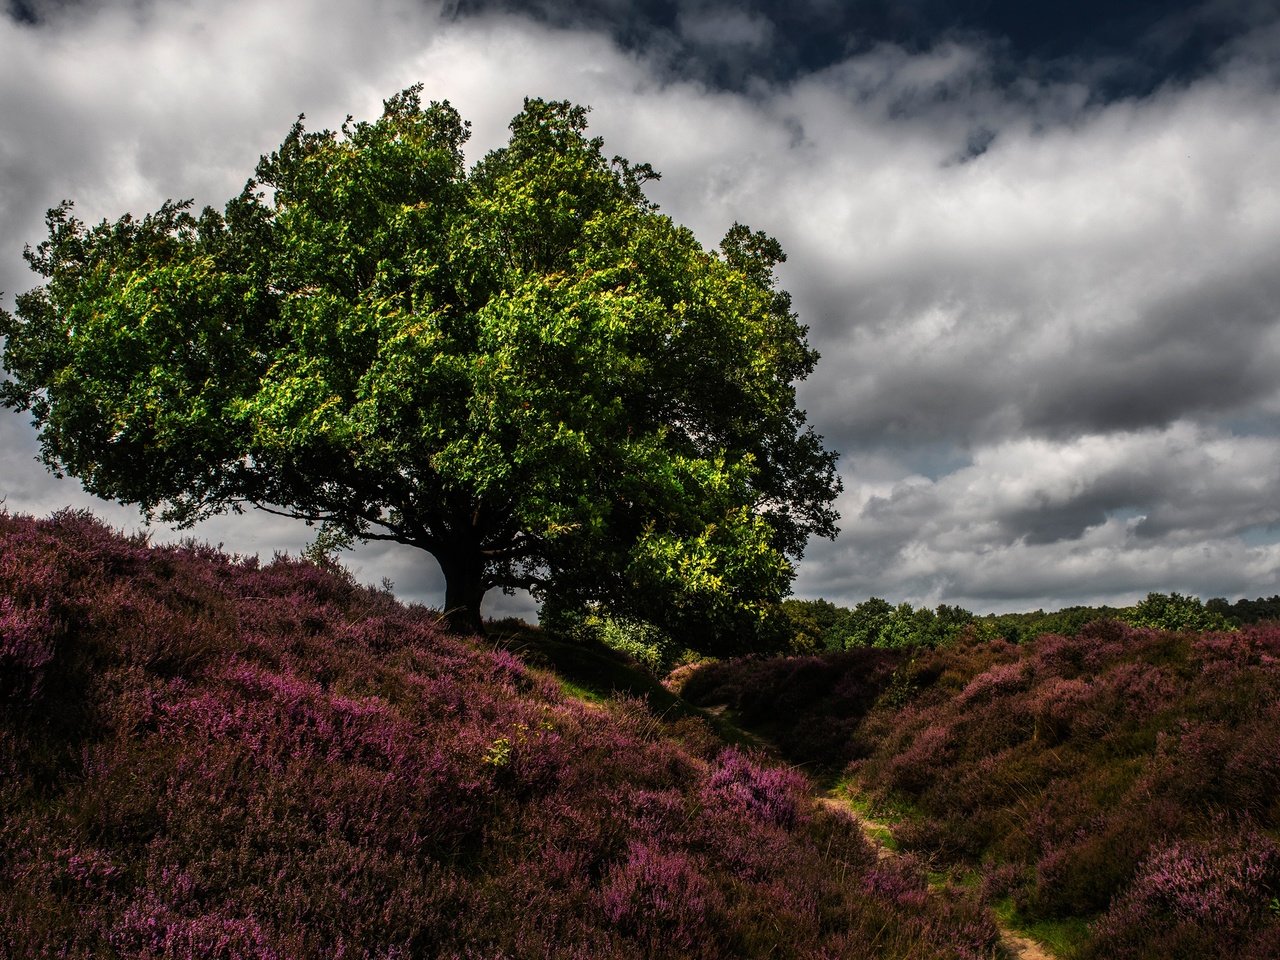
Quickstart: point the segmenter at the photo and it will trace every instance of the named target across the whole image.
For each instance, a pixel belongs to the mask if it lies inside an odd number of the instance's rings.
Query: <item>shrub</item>
[[[54,656],[55,625],[46,607],[20,606],[9,596],[0,596],[0,702],[30,702],[38,698],[43,686],[45,671]]]
[[[705,664],[694,668],[683,682],[682,695],[689,701],[702,706],[727,705],[742,722],[767,732],[791,762],[815,764],[837,770],[857,755],[859,745],[853,736],[860,720],[889,686],[903,655],[887,650],[860,649],[818,656],[751,658]]]
[[[615,616],[602,611],[562,612],[549,614],[547,628],[573,642],[585,644],[599,644],[626,656],[655,677],[662,678],[685,659],[696,655],[680,646],[664,631],[652,623],[629,617]]]
[[[796,823],[804,798],[808,791],[808,783],[800,775],[784,769],[762,766],[734,748],[728,748],[721,753],[706,783],[704,797],[711,802],[726,802],[744,813],[776,826],[790,827]]]
[[[1274,956],[1261,951],[1274,947],[1276,918],[1268,906],[1280,888],[1280,847],[1273,838],[1252,829],[1240,830],[1226,822],[1207,840],[1174,840],[1153,850],[1138,869],[1134,881],[1098,923],[1089,956],[1119,959],[1178,956],[1213,958]]]
[[[706,934],[715,926],[720,908],[713,890],[688,854],[667,852],[643,842],[631,842],[626,858],[615,865],[606,877],[599,896],[606,919],[639,945],[646,955],[717,956],[714,939]]]
[[[1168,594],[1149,593],[1145,599],[1122,614],[1123,619],[1134,626],[1173,631],[1227,630],[1230,626],[1225,616],[1219,610],[1207,608],[1198,597],[1183,595],[1176,592]]]

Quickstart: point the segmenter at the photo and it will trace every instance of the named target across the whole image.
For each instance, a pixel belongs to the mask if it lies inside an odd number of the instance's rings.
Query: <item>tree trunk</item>
[[[480,556],[472,557],[438,557],[445,580],[446,589],[444,611],[449,627],[456,633],[481,635],[485,633],[481,613],[481,604],[485,591],[483,584],[484,563]]]

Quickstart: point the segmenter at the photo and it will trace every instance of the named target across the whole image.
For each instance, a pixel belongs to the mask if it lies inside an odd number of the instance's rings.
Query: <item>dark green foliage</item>
[[[1217,614],[1236,624],[1244,625],[1267,621],[1280,621],[1280,594],[1266,599],[1261,597],[1251,600],[1243,598],[1230,605],[1220,597],[1206,602],[1206,608],[1209,612]]]
[[[1232,625],[1224,615],[1216,609],[1209,609],[1196,597],[1183,595],[1178,593],[1164,594],[1152,592],[1142,601],[1122,614],[1122,619],[1135,626],[1174,631],[1185,630],[1199,631],[1204,630],[1223,630]]]
[[[1030,640],[1044,634],[1074,636],[1089,624],[1108,619],[1119,620],[1136,626],[1172,630],[1221,630],[1261,622],[1280,619],[1280,597],[1237,600],[1234,604],[1218,597],[1202,603],[1199,598],[1174,592],[1168,594],[1153,592],[1137,604],[1128,608],[1074,606],[1047,613],[1043,611],[989,615],[977,619],[977,626],[983,636],[998,636],[1015,643]]]
[[[705,706],[725,705],[732,710],[735,718],[745,726],[769,737],[789,760],[833,772],[854,758],[858,745],[853,735],[867,712],[892,683],[906,660],[896,651],[859,648],[845,652],[813,656],[743,659],[697,667],[684,681],[680,693],[690,702]]]
[[[993,614],[979,618],[977,622],[978,629],[983,636],[1002,638],[1013,643],[1021,643],[1045,634],[1073,636],[1086,626],[1097,621],[1121,618],[1123,608],[1074,606],[1046,613],[1042,610],[1026,613]]]
[[[975,620],[973,615],[963,608],[942,604],[935,611],[924,607],[917,609],[907,602],[894,607],[882,599],[873,597],[849,610],[825,600],[788,600],[781,604],[792,640],[789,645],[794,652],[810,652],[876,647],[894,649],[937,646],[951,641]]]
[[[552,629],[570,642],[581,644],[597,644],[625,656],[655,677],[660,678],[664,676],[691,652],[678,646],[671,636],[654,624],[635,618],[610,616],[601,612],[589,612],[573,617],[564,616]]]
[[[894,614],[894,609],[886,600],[873,597],[856,605],[846,618],[844,635],[836,637],[841,643],[832,645],[832,649],[875,646],[887,627]]]

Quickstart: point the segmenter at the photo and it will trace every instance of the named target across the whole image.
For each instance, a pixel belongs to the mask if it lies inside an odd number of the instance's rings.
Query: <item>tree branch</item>
[[[360,518],[392,532],[380,533],[364,531],[357,535],[358,539],[383,542],[396,542],[429,550],[428,542],[400,531],[395,525],[360,514]],[[338,514],[315,511],[307,511],[283,509],[256,501],[242,501],[258,509],[270,514],[287,518],[301,520],[311,523],[342,522],[344,517]]]

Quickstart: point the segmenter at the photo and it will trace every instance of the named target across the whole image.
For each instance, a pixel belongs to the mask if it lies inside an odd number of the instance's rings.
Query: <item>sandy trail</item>
[[[1052,954],[1048,953],[1040,944],[1006,928],[997,921],[1000,928],[1003,942],[1010,951],[1015,960],[1055,960]]]

